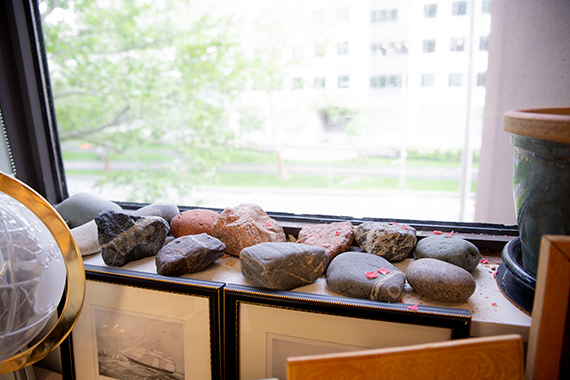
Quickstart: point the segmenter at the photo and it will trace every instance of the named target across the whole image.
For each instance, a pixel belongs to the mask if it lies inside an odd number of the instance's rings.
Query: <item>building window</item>
[[[387,45],[383,43],[373,43],[375,44],[371,44],[371,50],[372,54],[376,55],[377,54],[381,54],[385,56],[387,52]]]
[[[467,2],[465,1],[458,1],[452,3],[452,15],[455,16],[462,15],[466,15],[467,11]]]
[[[491,13],[491,5],[492,1],[490,0],[483,0],[482,3],[482,13]]]
[[[386,87],[386,76],[371,76],[370,79],[370,87],[373,88],[382,88]]]
[[[398,19],[398,10],[396,9],[391,9],[387,10],[379,10],[371,11],[370,14],[370,19],[371,23],[383,22],[392,21],[397,21]]]
[[[459,52],[464,51],[464,47],[465,43],[464,42],[464,38],[453,38],[451,39],[450,50],[452,52]]]
[[[326,86],[326,84],[325,77],[315,77],[314,80],[314,88],[325,88]]]
[[[349,88],[349,76],[347,75],[341,75],[339,76],[338,77],[338,87],[341,88]]]
[[[486,86],[485,85],[486,77],[486,72],[482,72],[477,74],[477,86],[482,87]]]
[[[427,4],[425,5],[424,6],[424,18],[432,18],[436,17],[437,11],[437,4]]]
[[[303,46],[297,45],[292,48],[292,57],[293,61],[298,62],[302,61],[303,57]]]
[[[390,11],[390,21],[397,21],[398,17],[398,11],[397,9],[393,9],[391,10]]]
[[[432,87],[434,86],[434,82],[435,76],[434,74],[422,74],[421,82],[421,86],[424,87]]]
[[[435,52],[436,40],[434,39],[430,40],[424,40],[423,43],[423,52],[426,53],[431,53]]]
[[[314,48],[314,55],[318,57],[324,57],[326,54],[326,44],[322,43],[315,43]]]
[[[337,45],[337,49],[338,55],[348,55],[349,53],[349,42],[339,42]]]
[[[408,53],[407,42],[395,42],[390,45],[393,47],[395,55],[396,54],[406,54]]]
[[[297,78],[293,78],[292,83],[292,88],[295,89],[302,89],[304,85],[304,83],[303,78],[295,77]]]
[[[489,36],[482,36],[480,37],[479,46],[479,50],[482,51],[487,51],[488,49]]]
[[[453,73],[449,75],[449,87],[461,87],[462,85],[462,80],[463,74],[459,73]]]
[[[391,75],[389,78],[389,85],[392,87],[402,87],[402,76],[400,75]]]
[[[340,8],[338,9],[337,10],[337,20],[340,22],[344,22],[349,21],[349,8]]]

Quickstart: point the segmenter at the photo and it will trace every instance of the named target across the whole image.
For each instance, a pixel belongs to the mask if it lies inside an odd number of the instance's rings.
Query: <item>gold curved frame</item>
[[[63,255],[67,271],[66,296],[64,308],[56,324],[44,338],[33,346],[22,352],[0,362],[0,375],[21,369],[37,362],[45,357],[62,343],[70,333],[78,318],[83,305],[85,290],[85,274],[80,252],[66,223],[50,204],[34,190],[22,182],[0,172],[0,190],[23,204],[30,210],[44,223],[55,239]]]

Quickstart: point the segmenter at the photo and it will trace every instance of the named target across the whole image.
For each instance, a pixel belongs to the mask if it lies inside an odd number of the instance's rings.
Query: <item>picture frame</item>
[[[286,378],[286,359],[290,356],[308,355],[434,342],[469,337],[471,325],[471,314],[469,310],[418,305],[418,310],[403,303],[386,303],[362,299],[286,291],[269,290],[243,285],[228,284],[223,288],[224,318],[224,355],[226,379]]]
[[[541,241],[536,284],[532,314],[532,322],[530,330],[525,371],[527,379],[550,379],[567,378],[570,374],[570,269],[570,236],[556,235],[543,235]]]
[[[221,360],[221,324],[220,305],[224,283],[190,279],[182,277],[169,277],[114,268],[85,265],[86,281],[86,293],[84,305],[79,319],[66,345],[64,378],[80,380],[105,379],[118,380],[152,378],[163,378],[171,380],[206,379],[220,379],[223,372]]]

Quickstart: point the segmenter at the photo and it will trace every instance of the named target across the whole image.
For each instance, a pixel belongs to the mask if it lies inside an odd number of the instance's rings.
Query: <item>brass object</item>
[[[65,290],[66,297],[64,307],[56,324],[42,340],[26,350],[0,362],[0,375],[18,370],[33,364],[44,358],[62,343],[67,337],[76,323],[83,305],[85,290],[85,276],[81,254],[66,223],[50,204],[34,190],[22,182],[0,172],[0,190],[20,202],[36,215],[45,225],[52,234],[62,253],[65,262],[67,273],[67,278]]]

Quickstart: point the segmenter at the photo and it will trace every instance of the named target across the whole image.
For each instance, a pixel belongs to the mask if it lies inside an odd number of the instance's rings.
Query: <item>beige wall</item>
[[[512,193],[512,176],[513,154],[508,135],[502,128],[503,114],[508,110],[526,108],[570,106],[570,0],[493,0],[492,11],[491,33],[489,43],[489,62],[486,81],[486,97],[480,167],[476,200],[475,221],[509,224],[517,224]]]

